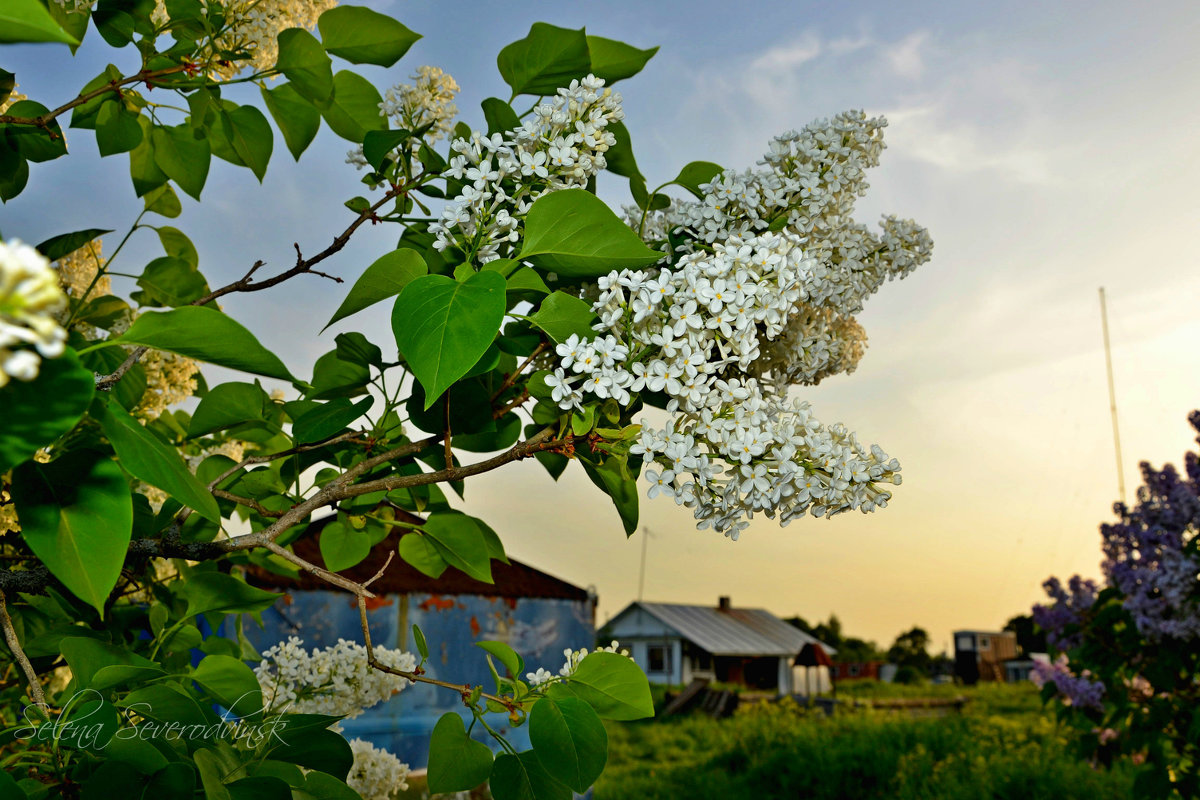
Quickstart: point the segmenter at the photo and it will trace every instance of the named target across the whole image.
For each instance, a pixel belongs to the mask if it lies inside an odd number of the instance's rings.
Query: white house
[[[793,662],[806,643],[817,643],[830,654],[833,649],[763,609],[732,608],[728,597],[721,597],[717,607],[643,602],[633,602],[608,622],[599,633],[602,639],[618,639],[653,683],[680,685],[702,678],[787,694],[803,691],[803,668],[799,668],[799,682],[793,678]]]

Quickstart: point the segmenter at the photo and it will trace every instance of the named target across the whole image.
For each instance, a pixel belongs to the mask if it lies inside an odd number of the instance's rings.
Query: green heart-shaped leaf
[[[392,325],[398,348],[412,372],[425,391],[427,410],[453,384],[468,373],[490,346],[504,318],[506,281],[498,272],[481,271],[461,282],[439,275],[427,275],[408,282],[397,298],[392,315]]]
[[[622,268],[636,269],[658,263],[666,254],[647,247],[629,227],[599,198],[583,189],[567,189],[542,195],[534,202],[526,217],[524,246],[519,258],[531,262],[540,269],[569,277],[597,277]]]

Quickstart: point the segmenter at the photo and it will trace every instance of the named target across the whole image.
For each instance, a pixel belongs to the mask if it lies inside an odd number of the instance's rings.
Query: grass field
[[[1097,770],[1075,758],[1031,685],[933,686],[906,687],[864,682],[839,692],[839,700],[865,702],[875,699],[966,696],[969,700],[962,712],[882,711],[844,704],[831,719],[789,701],[742,707],[735,716],[720,721],[699,715],[609,726],[610,760],[595,790],[596,800],[738,798],[770,798],[944,800],[999,798],[1022,800],[1085,798],[1095,800],[1126,798],[1131,795],[1132,773],[1128,768],[1111,771]]]

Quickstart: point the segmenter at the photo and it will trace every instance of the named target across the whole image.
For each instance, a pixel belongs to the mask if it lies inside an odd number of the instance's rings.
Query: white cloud
[[[954,121],[945,101],[935,101],[925,105],[886,110],[884,114],[889,121],[887,137],[890,151],[958,173],[994,172],[1011,181],[1037,185],[1052,184],[1052,153],[1045,149],[1020,142],[1001,142],[978,125]]]
[[[819,57],[822,51],[822,45],[820,40],[813,32],[805,32],[797,41],[784,45],[774,47],[768,50],[750,64],[751,71],[759,72],[763,71],[772,72],[794,69]]]
[[[921,78],[925,70],[925,64],[924,49],[930,37],[928,31],[916,31],[895,44],[883,48],[884,57],[894,73],[900,77],[914,80]]]

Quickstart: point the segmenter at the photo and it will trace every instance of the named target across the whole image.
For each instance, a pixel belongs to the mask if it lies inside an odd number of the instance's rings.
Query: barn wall
[[[481,684],[490,691],[494,686],[484,655],[474,642],[486,640],[504,641],[524,657],[528,673],[542,666],[556,674],[564,661],[563,649],[593,648],[596,641],[591,600],[493,598],[470,595],[389,594],[380,598],[368,617],[373,643],[415,652],[410,633],[412,623],[421,626],[431,651],[426,667],[428,676],[457,683]],[[455,692],[427,685],[415,685],[358,717],[341,723],[348,738],[361,738],[388,749],[415,769],[427,765],[430,734],[439,716],[453,710],[469,721],[469,715]],[[361,628],[356,601],[346,593],[327,591],[294,592],[263,614],[264,628],[246,631],[251,643],[261,651],[292,635],[300,636],[308,649],[335,644],[340,637],[361,642]],[[528,726],[509,730],[505,715],[489,715],[489,724],[505,734],[518,749],[528,749]],[[498,749],[479,725],[474,737]]]

